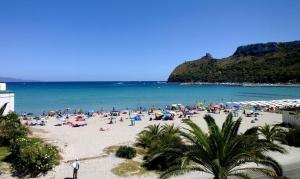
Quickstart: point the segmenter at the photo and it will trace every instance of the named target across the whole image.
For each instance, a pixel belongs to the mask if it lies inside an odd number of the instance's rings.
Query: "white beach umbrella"
[[[256,103],[252,101],[248,103],[250,104],[248,105],[255,106],[256,104]]]

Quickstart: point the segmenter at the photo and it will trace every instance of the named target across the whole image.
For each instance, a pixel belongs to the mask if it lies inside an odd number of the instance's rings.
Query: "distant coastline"
[[[113,83],[121,85],[124,83],[143,83],[148,82],[160,84],[164,84],[168,83],[170,84],[189,85],[220,85],[235,86],[260,87],[258,86],[265,87],[300,87],[300,83],[253,83],[245,82],[241,83],[229,82],[178,82],[158,81],[35,81],[31,80],[15,81],[1,81],[1,79],[0,78],[0,82],[11,83],[100,83]]]
[[[0,82],[8,83],[17,82],[38,82],[40,81],[30,80],[20,79],[16,78],[6,77],[0,77]]]
[[[236,83],[224,82],[220,83],[216,82],[183,82],[185,83],[180,83],[180,85],[220,85],[237,86],[243,86],[252,87],[250,86],[257,87],[289,87],[300,87],[300,84],[298,83]]]
[[[300,83],[300,41],[293,41],[291,42],[268,43],[252,44],[238,47],[235,53],[228,57],[220,59],[214,58],[211,54],[207,53],[206,55],[199,59],[191,61],[186,61],[175,68],[169,76],[168,81],[171,82],[193,82],[197,81],[214,82],[222,82],[247,83],[245,82],[254,83],[263,83],[264,86],[269,86],[264,84],[281,84],[287,85]]]

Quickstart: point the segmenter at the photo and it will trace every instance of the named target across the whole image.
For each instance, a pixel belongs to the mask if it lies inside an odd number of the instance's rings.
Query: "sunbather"
[[[101,131],[108,131],[109,129],[110,128],[102,127],[98,130]]]

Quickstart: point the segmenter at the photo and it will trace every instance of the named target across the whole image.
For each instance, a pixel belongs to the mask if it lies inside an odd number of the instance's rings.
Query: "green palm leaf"
[[[234,121],[231,112],[227,117],[221,129],[216,123],[213,117],[209,115],[205,115],[204,118],[208,127],[208,133],[205,133],[200,127],[190,120],[185,122],[187,127],[180,130],[179,134],[185,142],[180,144],[179,146],[167,146],[162,150],[154,155],[154,158],[165,156],[173,161],[171,166],[169,169],[162,173],[161,178],[167,178],[171,176],[184,174],[190,171],[200,171],[213,174],[216,179],[226,178],[229,176],[233,176],[244,179],[250,179],[249,172],[259,173],[271,177],[282,177],[282,169],[279,163],[265,153],[268,151],[273,151],[283,153],[287,152],[283,148],[265,139],[258,139],[258,128],[252,128],[243,133],[238,134],[242,119],[240,118]],[[261,168],[257,167],[243,168],[244,164],[254,163],[263,167]],[[163,129],[166,131],[173,131],[174,126],[169,126],[170,129]]]

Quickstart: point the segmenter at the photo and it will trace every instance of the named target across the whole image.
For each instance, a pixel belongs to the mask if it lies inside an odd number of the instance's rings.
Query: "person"
[[[76,159],[76,160],[72,165],[74,169],[73,170],[73,179],[77,179],[78,171],[80,167],[80,163],[78,159]]]
[[[108,131],[109,129],[110,128],[102,127],[98,130],[101,131]]]
[[[107,124],[113,124],[113,119],[111,118],[109,123]]]
[[[134,126],[135,124],[135,119],[133,118],[131,118],[131,126]]]

